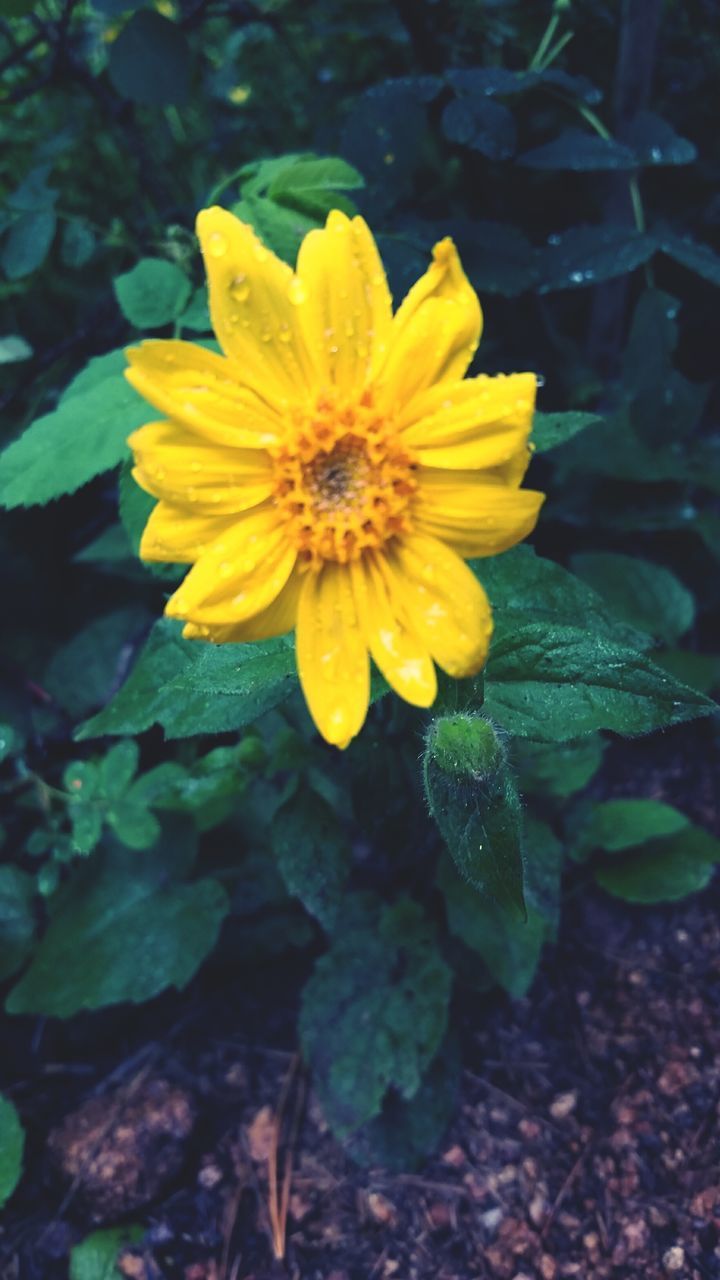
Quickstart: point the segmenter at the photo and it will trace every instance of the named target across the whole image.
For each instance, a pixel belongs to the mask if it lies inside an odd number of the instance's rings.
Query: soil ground
[[[211,996],[200,980],[183,996],[168,996],[141,1010],[115,1010],[63,1024],[17,1020],[4,1053],[11,1093],[28,1126],[27,1172],[0,1226],[0,1280],[57,1280],[68,1275],[68,1250],[98,1224],[139,1223],[141,1237],[121,1256],[121,1274],[139,1280],[383,1280],[555,1280],[574,1276],[596,1280],[719,1280],[720,1264],[720,883],[675,907],[633,908],[591,891],[570,899],[557,945],[549,948],[529,997],[513,1003],[495,993],[461,993],[456,1008],[465,1065],[456,1115],[437,1154],[411,1174],[356,1167],[328,1132],[310,1090],[292,1146],[293,1161],[284,1260],[274,1263],[268,1209],[268,1156],[279,1109],[291,1125],[293,1103],[282,1094],[296,1063],[294,1035],[296,980],[282,964],[263,974],[261,993],[236,980]],[[671,769],[661,740],[638,792],[677,800],[687,781],[675,752]],[[711,775],[696,778],[693,818],[713,826]],[[609,791],[620,794],[625,774],[610,766]],[[89,1102],[79,1120],[60,1123]]]

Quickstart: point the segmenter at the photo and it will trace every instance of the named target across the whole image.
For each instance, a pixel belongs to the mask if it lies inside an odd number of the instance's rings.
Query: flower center
[[[282,443],[271,450],[275,467],[275,501],[288,525],[289,532],[305,565],[319,568],[324,559],[345,563],[359,558],[365,549],[379,547],[390,538],[409,530],[409,502],[417,486],[414,476],[415,464],[411,454],[402,444],[391,423],[373,408],[371,392],[365,392],[359,401],[350,405],[328,393],[321,395],[312,409],[295,409],[291,415]]]

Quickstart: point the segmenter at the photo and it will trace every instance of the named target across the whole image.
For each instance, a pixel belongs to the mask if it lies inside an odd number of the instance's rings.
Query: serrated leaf
[[[537,555],[531,547],[524,545],[515,548],[499,556],[469,562],[488,593],[495,615],[497,636],[516,627],[544,619],[550,629],[555,625],[578,625],[581,621],[592,633],[605,636],[613,641],[638,648],[649,647],[651,642],[645,634],[619,620],[603,599],[584,582],[555,562]]]
[[[242,220],[252,225],[257,233],[267,246],[280,257],[291,265],[295,264],[300,245],[305,236],[318,225],[317,220],[297,210],[285,208],[264,196],[249,194],[233,205],[232,212]]]
[[[0,1207],[4,1206],[16,1188],[21,1175],[25,1140],[25,1134],[16,1108],[9,1099],[0,1094]]]
[[[315,1085],[326,1117],[339,1137],[348,1135],[380,1113],[386,1092],[392,1086],[407,1100],[417,1096],[425,1070],[436,1053],[446,1031],[451,974],[436,947],[432,929],[417,904],[404,899],[393,906],[383,908],[375,919],[371,911],[340,926],[328,954],[321,958],[303,992],[299,1026],[302,1049],[313,1069]]]
[[[602,418],[595,414],[575,411],[558,413],[535,413],[532,426],[531,445],[539,452],[547,452],[565,443],[590,426],[594,426],[602,422]]]
[[[489,715],[511,732],[545,742],[562,741],[602,729],[630,736],[645,734],[659,728],[716,712],[713,701],[673,680],[645,654],[578,627],[528,623],[497,631],[486,672],[485,709]]]
[[[148,257],[140,260],[131,270],[116,277],[113,282],[113,288],[119,305],[125,318],[138,329],[147,330],[165,326],[178,318],[186,306],[192,291],[190,281],[179,267],[165,259]]]
[[[149,856],[114,847],[79,865],[61,891],[49,926],[34,955],[33,962],[8,997],[6,1007],[10,1013],[39,1013],[68,1018],[83,1009],[94,1009],[121,1002],[138,1003],[150,999],[169,986],[184,987],[213,946],[228,906],[226,893],[216,881],[208,878],[182,884],[176,877],[185,870],[188,856],[173,828]]]
[[[134,102],[153,106],[184,105],[189,93],[191,62],[189,46],[182,30],[177,24],[155,12],[146,10],[134,13],[110,48],[108,69],[111,81],[120,94]]]
[[[595,869],[595,878],[602,888],[625,901],[643,904],[676,901],[705,888],[713,877],[715,865],[720,861],[720,842],[700,828],[690,826],[667,838],[648,843],[636,852],[622,858],[616,858]]]
[[[112,373],[95,380],[63,398],[55,410],[38,419],[0,455],[0,504],[7,508],[42,505],[65,494],[72,493],[94,477],[116,466],[129,453],[126,441],[129,434],[147,421],[148,409],[122,376]]]
[[[275,813],[270,832],[271,845],[279,868],[290,895],[299,898],[308,911],[328,930],[332,930],[350,865],[350,848],[344,833],[333,811],[326,802],[312,792],[305,790],[296,793]]]
[[[337,207],[337,192],[361,189],[364,185],[364,178],[354,167],[338,157],[314,157],[310,158],[299,158],[279,171],[269,183],[268,196],[277,203],[287,205],[313,218],[323,219],[332,208]]]
[[[379,1167],[392,1171],[405,1172],[436,1151],[455,1110],[460,1076],[460,1061],[457,1046],[450,1036],[431,1064],[415,1096],[408,1101],[391,1092],[385,1099],[381,1114],[361,1127],[347,1140],[346,1149],[351,1158],[363,1166]]]
[[[667,644],[673,643],[692,626],[695,616],[695,603],[692,594],[668,568],[640,558],[616,553],[591,552],[573,556],[572,569],[603,598],[618,617],[632,626],[645,631]]]
[[[540,293],[590,286],[631,272],[651,258],[657,249],[657,242],[654,236],[639,232],[628,226],[605,225],[576,227],[552,237],[545,248],[537,252],[537,264]]]
[[[198,733],[218,733],[242,728],[282,701],[298,687],[293,644],[285,637],[257,643],[219,646],[181,639],[181,625],[165,619],[157,624],[123,688],[105,709],[81,726],[76,735],[80,739],[107,734],[139,734],[156,722],[162,725],[168,737],[192,736]]]
[[[4,981],[22,965],[30,952],[36,929],[36,921],[33,909],[33,901],[35,890],[33,877],[13,865],[1,865],[0,870],[0,981]]]

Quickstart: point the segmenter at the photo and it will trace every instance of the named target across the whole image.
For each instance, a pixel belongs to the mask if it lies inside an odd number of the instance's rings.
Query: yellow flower
[[[429,707],[437,694],[434,662],[455,678],[474,675],[485,663],[493,623],[486,595],[463,558],[493,555],[522,540],[534,527],[544,495],[519,488],[525,470],[537,379],[531,373],[463,379],[482,332],[482,312],[450,238],[435,245],[432,262],[395,314],[378,250],[365,221],[332,211],[323,230],[311,230],[301,245],[295,272],[273,255],[245,224],[219,207],[200,212],[197,228],[207,271],[212,322],[224,356],[179,340],[151,340],[129,351],[128,380],[164,417],[131,435],[138,483],[158,500],[142,537],[142,558],[193,565],[165,612],[186,622],[183,635],[222,643],[259,640],[295,630],[298,673],[312,717],[325,739],[343,748],[361,730],[369,702],[369,655],[397,694],[416,706]]]

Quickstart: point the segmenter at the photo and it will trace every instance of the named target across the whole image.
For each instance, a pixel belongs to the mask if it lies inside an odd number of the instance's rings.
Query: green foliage
[[[25,1139],[25,1135],[16,1109],[10,1100],[0,1094],[0,1207],[2,1207],[11,1196],[20,1178],[22,1168]]]
[[[332,208],[340,208],[350,215],[356,211],[352,201],[343,193],[363,188],[364,180],[358,170],[344,160],[336,157],[321,157],[311,154],[300,154],[252,163],[243,167],[235,177],[240,181],[241,199],[233,205],[233,212],[253,226],[265,242],[281,257],[294,264],[301,241],[305,234],[322,223]]]
[[[0,982],[12,975],[24,962],[30,953],[36,929],[36,920],[33,908],[34,888],[33,877],[13,865],[2,865],[0,869]]]
[[[134,102],[152,106],[184,105],[188,97],[191,69],[191,54],[184,35],[178,25],[157,13],[143,9],[131,16],[111,48],[108,69],[113,85],[122,96]]]
[[[275,813],[271,830],[271,842],[278,865],[289,893],[299,898],[303,904],[328,930],[332,930],[341,901],[343,889],[349,873],[350,853],[346,838],[332,809],[321,797],[303,789],[292,797]]]
[[[694,597],[672,572],[666,568],[643,559],[620,554],[595,552],[576,556],[572,560],[574,571],[606,600],[616,616],[668,644],[675,642],[692,626],[695,616]]]
[[[438,1049],[446,1028],[451,975],[433,944],[433,931],[417,905],[406,899],[382,910],[367,902],[348,903],[348,919],[340,920],[329,952],[316,963],[314,974],[304,989],[300,1020],[302,1048],[313,1068],[323,1110],[338,1135],[348,1135],[380,1113],[387,1090],[392,1086],[403,1099],[416,1098],[425,1071]]]
[[[55,899],[49,928],[35,951],[30,966],[8,996],[6,1006],[11,1013],[37,1013],[66,1018],[84,1009],[94,1009],[123,1001],[138,1003],[149,999],[170,986],[184,987],[215,943],[228,906],[226,894],[218,882],[209,877],[187,881],[196,853],[190,833],[172,824],[154,849],[152,858],[111,845],[75,870]]]
[[[126,437],[147,420],[147,409],[119,373],[125,359],[120,351],[91,361],[86,370],[67,388],[56,409],[38,418],[0,457],[0,504],[7,508],[42,504],[75,491],[94,477],[116,466],[127,454]]]
[[[114,291],[121,310],[128,322],[139,329],[156,329],[165,326],[178,318],[185,309],[191,294],[191,285],[184,273],[174,263],[158,258],[143,258],[131,270],[116,277],[113,283]]]
[[[121,1250],[141,1239],[144,1233],[143,1227],[126,1225],[119,1227],[107,1228],[92,1232],[79,1244],[74,1246],[70,1253],[70,1280],[119,1280],[121,1273],[115,1264]]]
[[[184,737],[202,733],[221,733],[242,728],[285,699],[297,686],[293,645],[284,638],[260,642],[254,646],[234,645],[213,646],[181,639],[181,626],[169,619],[156,624],[125,685],[106,708],[80,727],[76,737],[83,739],[109,734],[139,734],[155,723],[160,723],[168,737]]]

